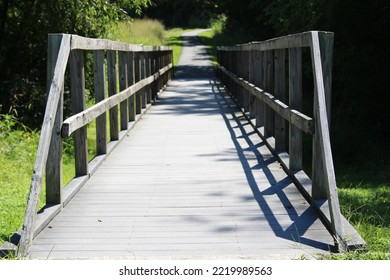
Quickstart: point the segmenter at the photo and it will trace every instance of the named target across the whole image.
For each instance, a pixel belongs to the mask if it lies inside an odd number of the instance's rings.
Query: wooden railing
[[[48,39],[48,97],[29,194],[26,212],[17,253],[19,257],[25,257],[28,253],[32,240],[62,208],[66,205],[110,152],[120,141],[155,100],[158,93],[172,77],[172,52],[171,48],[161,46],[157,47],[127,44],[108,40],[84,38],[76,35],[60,34],[51,34]],[[63,188],[62,177],[62,162],[63,138],[69,137],[72,133],[74,138],[75,178]],[[94,92],[95,104],[86,109],[85,78],[85,54],[87,50],[93,53],[94,89],[88,89]],[[87,124],[96,119],[96,147],[97,155],[92,161],[88,162],[87,132]],[[63,121],[64,109],[64,93],[65,75],[68,63],[71,82],[71,98],[72,116]],[[37,213],[44,176],[46,181],[46,206],[40,210],[40,214],[37,219]],[[107,141],[107,124],[106,115],[109,111],[109,141]]]
[[[285,169],[292,177],[307,199],[323,214],[319,206],[321,201],[327,200],[329,209],[328,214],[322,216],[336,243],[341,250],[347,249],[348,245],[343,225],[343,219],[340,210],[330,140],[329,130],[331,106],[332,65],[333,55],[333,33],[313,31],[274,39],[261,42],[253,42],[246,44],[227,47],[219,47],[217,53],[219,78],[236,100],[239,105],[270,148],[279,159]],[[314,90],[312,117],[302,114],[302,54],[303,48],[310,48],[312,66]],[[312,136],[312,160],[311,191],[308,185],[308,177],[303,175],[303,137],[302,132]],[[285,126],[287,120],[289,128]]]

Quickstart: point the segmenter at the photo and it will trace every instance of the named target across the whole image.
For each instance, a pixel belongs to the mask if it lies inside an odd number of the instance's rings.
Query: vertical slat
[[[142,52],[140,56],[140,63],[141,61],[140,68],[140,80],[146,78],[146,53],[144,52]],[[141,98],[142,102],[141,103],[142,107],[140,108],[145,109],[147,104],[147,89],[144,87],[145,88],[141,89]]]
[[[255,53],[256,57],[255,62],[255,69],[257,69],[255,79],[255,85],[260,88],[263,88],[262,80],[263,72],[263,65],[262,67],[263,61],[263,52],[261,51],[256,51]],[[264,126],[264,107],[263,102],[262,102],[258,99],[256,99],[256,127],[260,128],[260,127]]]
[[[63,145],[60,131],[63,120],[63,104],[64,86],[63,84],[60,93],[58,105],[55,118],[53,125],[53,132],[51,138],[50,147],[48,155],[48,160],[49,164],[46,164],[46,204],[62,204],[62,159]],[[63,36],[55,34],[57,35],[49,35],[48,43],[47,80],[47,92],[49,93],[52,80],[54,76],[54,71],[56,64],[61,43]]]
[[[270,50],[265,52],[264,67],[264,90],[267,92],[271,92],[273,87],[273,52],[274,51]],[[264,136],[267,138],[273,136],[274,136],[274,112],[270,107],[265,104],[264,105]]]
[[[135,78],[135,82],[136,84],[139,80],[140,82],[141,69],[140,65],[141,65],[140,53],[136,51],[135,56],[135,61],[134,59],[135,66],[134,71],[135,69],[135,74],[134,72]],[[142,110],[142,91],[138,91],[135,95],[136,95],[136,114],[141,114]]]
[[[70,57],[70,64],[71,86],[71,92],[72,114],[76,114],[85,110],[86,106],[85,89],[85,85],[84,54],[82,50],[72,50]],[[87,134],[87,127],[85,126],[74,132],[75,167],[76,176],[82,176],[88,174],[88,157]]]
[[[256,71],[257,73],[255,66],[255,52],[252,47],[248,54],[248,74],[249,82],[253,84],[255,84],[254,78]],[[255,118],[256,114],[256,106],[255,108],[256,103],[255,100],[256,100],[255,96],[251,95],[249,95],[249,109],[250,115],[248,116],[252,119]]]
[[[274,90],[275,98],[285,103],[285,49],[274,50]],[[282,152],[286,151],[286,144],[285,137],[286,133],[285,128],[285,121],[280,115],[276,114],[275,117],[275,148],[276,152]]]
[[[108,51],[107,52],[107,57],[108,79],[108,90],[109,96],[113,96],[117,93],[116,64],[116,51],[112,51],[110,50]],[[119,139],[118,120],[118,106],[115,106],[109,110],[110,122],[110,141],[114,141]]]
[[[120,51],[119,53],[118,51],[119,69],[119,87],[120,91],[125,90],[127,87],[127,71],[126,73],[127,67],[127,61],[126,56],[127,56],[126,52]],[[125,100],[120,103],[120,126],[121,130],[127,130],[128,126],[128,107],[127,100]]]
[[[146,52],[145,55],[145,78],[149,77],[151,74],[151,52]],[[145,90],[146,92],[146,103],[149,104],[151,103],[152,99],[151,85],[147,85]]]
[[[104,50],[94,51],[94,78],[95,100],[95,104],[105,99],[106,92],[105,83],[105,75]],[[106,111],[103,114],[96,118],[96,147],[98,155],[107,154],[107,132]]]
[[[328,120],[328,124],[330,127],[331,113],[331,102],[332,80],[332,72],[333,50],[333,34],[327,33],[320,33],[319,38],[321,54],[321,58],[323,74],[325,95],[327,116]],[[327,190],[325,174],[324,173],[323,160],[321,157],[319,133],[315,133],[313,140],[312,172],[312,195],[314,199],[327,199]],[[318,119],[316,107],[318,103],[317,96],[317,92],[315,88],[314,107],[314,119]]]
[[[293,48],[289,50],[289,106],[293,109],[300,111],[302,110],[302,48]],[[289,169],[293,171],[300,170],[302,169],[302,131],[291,124],[290,123],[289,128],[290,135],[289,136],[289,154],[290,158],[289,163]]]
[[[128,86],[130,86],[134,84],[134,52],[128,52],[127,55],[127,60],[128,58],[127,64]],[[135,121],[135,114],[136,116],[135,109],[135,95],[131,95],[128,100],[129,110],[129,121]]]

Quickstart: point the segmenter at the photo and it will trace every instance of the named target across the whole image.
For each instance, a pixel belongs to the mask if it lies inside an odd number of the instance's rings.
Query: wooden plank
[[[70,57],[70,62],[71,88],[72,114],[76,114],[85,110],[86,106],[85,88],[84,57],[83,51],[77,50],[72,50]],[[75,170],[76,176],[82,176],[88,174],[88,157],[87,134],[87,127],[83,126],[77,130],[74,134],[74,141],[75,163]]]
[[[48,155],[48,160],[49,164],[46,164],[46,204],[62,204],[62,151],[63,153],[62,139],[59,133],[60,132],[63,119],[63,108],[64,88],[63,84],[59,94],[58,101],[58,105],[55,118],[53,125],[50,147]],[[47,92],[49,93],[51,83],[53,78],[56,65],[63,36],[58,34],[50,34],[48,40],[48,51],[47,74]]]
[[[270,50],[265,52],[265,56],[263,62],[263,71],[264,79],[263,77],[264,84],[263,88],[266,92],[270,92],[273,88],[273,80],[274,68],[273,63],[274,61],[273,56],[273,52],[274,51]],[[270,107],[266,104],[264,104],[264,137],[267,138],[274,136],[274,113]]]
[[[173,49],[171,47],[163,46],[146,46],[134,44],[129,44],[121,42],[113,41],[104,39],[100,39],[88,38],[76,35],[71,35],[71,50],[77,49],[88,50],[100,50],[123,51],[136,51],[134,52],[141,51],[147,52],[162,51],[169,51]]]
[[[310,134],[314,134],[314,123],[313,119],[296,110],[293,109],[279,100],[269,93],[266,92],[262,89],[242,79],[240,79],[234,74],[227,70],[222,66],[218,65],[217,67],[224,73],[228,76],[236,83],[238,83],[244,87],[262,103],[263,102],[269,106],[275,111],[282,117],[293,125],[306,133]],[[256,117],[256,127],[258,122]],[[257,116],[259,111],[257,111]]]
[[[128,52],[127,72],[128,77],[127,78],[128,82],[128,86],[133,86],[131,85],[135,84],[134,75],[134,53],[132,52]],[[136,117],[135,108],[135,97],[136,96],[132,95],[128,98],[129,112],[129,121],[131,122],[135,121],[135,115]]]
[[[298,111],[302,111],[302,49],[298,48],[289,49],[289,106],[294,109]],[[289,153],[290,157],[289,166],[290,170],[297,171],[302,169],[302,161],[303,157],[302,148],[302,131],[290,124],[289,133]]]
[[[70,41],[71,37],[68,35],[62,35],[63,38],[60,47],[52,81],[50,85],[50,89],[40,136],[38,147],[30,189],[20,240],[17,255],[22,258],[26,257],[29,251],[29,247],[31,243],[35,226],[37,208],[39,203],[43,173],[44,173],[49,151],[51,138],[53,130],[54,122],[59,101],[64,83],[64,76],[70,51]]]
[[[126,56],[127,58],[127,53],[125,52],[118,52],[119,70],[119,90],[121,91],[125,90],[128,86],[127,85],[127,61]],[[120,129],[123,130],[127,130],[128,128],[128,108],[127,99],[126,99],[120,103]]]
[[[275,98],[279,100],[284,103],[285,101],[285,58],[285,49],[274,50],[274,90]],[[277,153],[286,151],[286,136],[285,121],[279,114],[275,114],[275,149]]]
[[[333,33],[319,33],[320,46],[322,67],[323,70],[324,86],[326,105],[326,109],[329,127],[330,127],[331,111],[331,102],[332,80],[332,72],[333,50]],[[315,134],[313,138],[312,174],[313,187],[312,188],[312,195],[314,199],[327,199],[326,183],[323,165],[323,161],[321,158],[321,154],[319,142],[319,134]],[[315,88],[314,104],[318,104],[317,96],[317,92]],[[317,118],[317,112],[314,107],[314,118]]]
[[[315,104],[316,116],[316,131],[319,135],[319,142],[325,177],[325,180],[327,188],[327,193],[329,204],[329,208],[332,224],[333,233],[339,245],[341,250],[346,249],[345,238],[341,217],[340,207],[337,192],[337,188],[330,142],[328,119],[326,109],[325,87],[323,77],[323,71],[321,59],[320,44],[318,34],[318,32],[313,32],[311,50],[314,75],[314,83],[317,95],[317,104]]]
[[[108,79],[108,94],[110,97],[116,95],[117,91],[117,66],[116,51],[107,51],[107,57]],[[118,108],[117,104],[111,108],[109,112],[110,134],[110,141],[116,141],[119,137]]]
[[[306,47],[310,47],[311,43],[312,32],[303,32],[305,33],[294,34],[281,37],[275,38],[260,42],[253,42],[249,43],[253,46],[253,49],[260,51],[264,51],[280,49],[297,48]],[[242,45],[232,46],[222,46],[217,48],[217,50],[222,51],[238,51],[246,48],[246,44]]]
[[[134,61],[135,67],[134,66],[135,76],[135,81],[136,83],[141,80],[141,58],[140,53],[135,53],[134,57]],[[142,111],[142,92],[137,92],[137,94],[135,96],[135,100],[136,106],[135,104],[136,110],[136,114],[140,114]]]
[[[106,95],[105,78],[105,74],[104,51],[97,50],[99,51],[94,51],[94,78],[95,100],[95,104],[96,104],[104,100]],[[97,155],[107,154],[107,125],[106,114],[105,112],[96,118],[96,149]]]

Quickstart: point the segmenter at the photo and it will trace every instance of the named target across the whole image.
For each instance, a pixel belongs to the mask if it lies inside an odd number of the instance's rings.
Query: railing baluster
[[[108,79],[108,92],[109,96],[114,96],[117,92],[117,81],[116,77],[117,77],[116,69],[117,65],[116,60],[116,51],[109,50],[108,52],[107,50],[107,57]],[[119,139],[118,120],[118,107],[117,105],[115,106],[109,110],[110,122],[110,139],[111,141],[115,141]]]
[[[135,55],[135,81],[136,83],[141,80],[141,56],[139,52],[136,52]],[[141,114],[142,110],[142,91],[140,91],[136,93],[136,114]]]
[[[272,92],[273,84],[273,76],[274,72],[273,67],[273,50],[269,50],[265,52],[264,67],[263,69],[264,73],[263,72],[264,78],[264,82],[263,89],[267,92]],[[264,137],[267,138],[273,136],[274,136],[274,112],[270,107],[265,104],[264,105]]]
[[[289,106],[293,109],[300,111],[302,110],[302,48],[293,48],[289,50]],[[289,136],[289,154],[290,156],[289,167],[291,171],[296,171],[302,169],[302,131],[290,123],[289,128],[290,135]]]
[[[70,57],[70,64],[71,86],[72,114],[76,114],[85,110],[86,106],[85,91],[85,77],[84,54],[82,50],[72,50]],[[75,167],[76,176],[82,176],[88,174],[88,157],[87,134],[87,125],[77,130],[74,134]]]
[[[105,83],[105,59],[103,50],[94,51],[94,78],[95,100],[95,104],[105,99],[106,92]],[[97,155],[107,154],[107,122],[106,111],[103,114],[96,118],[96,145]]]
[[[121,92],[127,88],[127,58],[126,60],[127,53],[125,52],[120,51],[119,53],[118,51],[119,71],[119,88]],[[120,103],[120,129],[123,130],[127,130],[128,128],[128,107],[127,100],[125,100]]]
[[[130,86],[134,84],[134,52],[129,52],[128,51],[127,56],[128,61],[127,64],[128,85],[129,86]],[[135,111],[135,95],[131,95],[128,100],[129,112],[129,121],[135,121],[136,112]]]
[[[274,91],[275,97],[279,100],[284,103],[285,101],[285,49],[274,50]],[[286,133],[285,125],[285,121],[279,114],[275,114],[275,149],[277,153],[286,151],[286,141],[285,137]]]

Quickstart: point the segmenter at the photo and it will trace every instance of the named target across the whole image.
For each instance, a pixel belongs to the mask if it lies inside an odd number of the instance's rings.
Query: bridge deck
[[[219,92],[218,86],[209,75],[210,62],[201,46],[194,44],[194,38],[189,36],[176,77],[160,96],[158,101],[113,152],[79,192],[64,209],[35,239],[31,248],[30,257],[48,259],[81,258],[138,258],[294,258],[329,252],[333,246],[333,239],[267,148],[229,98]]]

